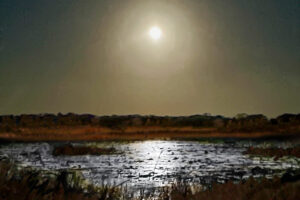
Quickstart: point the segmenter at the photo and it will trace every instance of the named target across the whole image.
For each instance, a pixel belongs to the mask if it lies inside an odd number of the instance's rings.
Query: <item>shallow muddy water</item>
[[[277,160],[270,158],[251,157],[242,154],[249,145],[261,145],[266,146],[270,144],[263,142],[255,143],[248,141],[241,141],[214,143],[206,143],[194,141],[140,141],[142,142],[122,143],[109,142],[97,143],[72,143],[75,145],[93,145],[109,147],[115,147],[121,154],[112,155],[90,156],[52,156],[53,147],[64,144],[62,143],[16,143],[0,145],[0,155],[9,157],[19,162],[24,166],[31,166],[44,169],[67,169],[71,168],[81,171],[87,179],[96,184],[122,185],[132,189],[147,188],[154,188],[169,185],[175,181],[182,180],[192,184],[209,184],[215,181],[222,183],[227,180],[238,180],[245,179],[252,175],[271,177],[275,175],[281,175],[286,169],[295,169],[300,168],[300,159],[294,158],[285,158]],[[275,146],[286,146],[287,144],[278,142]]]

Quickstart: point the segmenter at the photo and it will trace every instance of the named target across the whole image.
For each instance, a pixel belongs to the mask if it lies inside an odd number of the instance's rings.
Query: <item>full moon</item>
[[[153,27],[151,27],[149,31],[149,35],[152,39],[157,40],[161,38],[162,32],[160,28],[155,26]]]

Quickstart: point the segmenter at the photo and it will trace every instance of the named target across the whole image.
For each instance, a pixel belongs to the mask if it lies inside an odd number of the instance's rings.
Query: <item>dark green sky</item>
[[[111,114],[145,114],[168,115],[186,115],[206,112],[228,116],[243,112],[250,113],[262,113],[272,117],[285,112],[299,113],[300,107],[300,0],[294,0],[175,0],[57,0],[0,0],[0,114],[76,112],[74,113]],[[156,25],[163,30],[163,37],[157,42],[152,41],[147,34],[150,27]]]

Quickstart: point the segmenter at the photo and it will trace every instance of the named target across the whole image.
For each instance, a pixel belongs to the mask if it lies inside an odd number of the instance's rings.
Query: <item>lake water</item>
[[[84,176],[93,183],[101,185],[105,184],[126,186],[131,189],[148,188],[155,188],[168,185],[179,180],[183,180],[189,183],[206,185],[216,181],[221,183],[227,180],[237,180],[245,179],[252,175],[271,177],[276,174],[281,175],[286,169],[295,169],[300,168],[300,160],[296,158],[284,159],[275,160],[271,158],[250,157],[243,154],[249,145],[261,145],[266,146],[270,144],[263,142],[239,141],[216,143],[209,143],[193,141],[162,141],[146,141],[127,143],[106,142],[100,143],[71,143],[75,145],[93,145],[109,147],[114,147],[123,154],[94,156],[52,156],[53,147],[64,144],[62,143],[13,143],[0,146],[0,155],[5,155],[25,166],[30,166],[43,169],[67,169],[71,168],[81,171]],[[278,142],[276,146],[286,146],[290,144]]]

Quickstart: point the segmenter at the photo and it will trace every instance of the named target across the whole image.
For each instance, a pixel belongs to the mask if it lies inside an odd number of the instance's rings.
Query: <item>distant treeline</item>
[[[202,128],[216,128],[223,131],[242,131],[265,130],[281,127],[285,128],[288,127],[300,127],[300,114],[284,114],[275,118],[269,119],[265,116],[260,114],[255,115],[239,114],[232,118],[224,117],[219,115],[213,116],[209,114],[185,116],[160,116],[148,115],[144,116],[138,115],[124,115],[120,116],[116,115],[108,116],[97,116],[89,114],[81,114],[81,115],[72,113],[64,114],[60,113],[56,115],[52,114],[40,114],[36,115],[32,114],[14,115],[4,115],[0,116],[0,130],[5,131],[9,131],[10,128],[25,128],[46,127],[77,126],[98,126],[118,129],[128,127],[154,126],[169,127],[185,127],[185,126]]]

